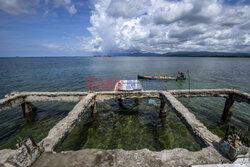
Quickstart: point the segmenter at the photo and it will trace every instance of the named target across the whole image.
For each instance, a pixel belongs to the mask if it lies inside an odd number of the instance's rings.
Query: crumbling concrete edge
[[[46,152],[34,163],[34,167],[39,166],[39,167],[44,166],[52,165],[53,166],[69,166],[73,164],[76,166],[132,166],[130,167],[137,166],[188,166],[193,164],[222,163],[226,163],[230,162],[229,160],[219,154],[215,149],[211,147],[207,147],[199,151],[193,152],[187,150],[182,148],[178,148],[169,150],[155,151],[151,151],[147,149],[137,150],[129,150],[116,149],[112,150],[94,149],[87,149],[75,151],[67,151],[58,153],[52,152]]]
[[[2,149],[4,150],[0,150],[0,165],[5,163],[8,158],[12,155],[14,154],[15,150],[9,149]]]

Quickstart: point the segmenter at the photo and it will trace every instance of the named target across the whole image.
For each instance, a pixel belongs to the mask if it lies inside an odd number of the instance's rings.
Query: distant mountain
[[[92,57],[113,57],[110,55],[95,55]]]
[[[142,57],[150,57],[154,56],[163,57],[249,57],[250,59],[250,53],[237,53],[219,52],[209,52],[203,51],[201,52],[171,52],[163,54],[149,53],[143,53],[139,52],[135,53],[114,53],[110,55],[115,56],[125,56]]]

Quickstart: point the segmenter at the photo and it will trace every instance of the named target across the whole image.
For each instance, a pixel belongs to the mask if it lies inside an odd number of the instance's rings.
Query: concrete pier
[[[221,139],[219,137],[212,133],[179,101],[175,98],[182,97],[221,97],[226,98],[224,110],[222,108],[222,120],[230,120],[233,112],[233,107],[234,101],[250,103],[250,94],[233,89],[194,89],[190,90],[164,90],[116,91],[90,92],[15,92],[0,100],[0,112],[11,109],[21,104],[24,113],[29,114],[35,112],[35,107],[31,104],[34,102],[78,102],[66,117],[57,123],[49,132],[47,136],[39,144],[45,152],[36,161],[34,165],[37,166],[65,166],[73,164],[77,165],[90,166],[99,162],[104,164],[109,161],[105,159],[105,156],[111,154],[106,158],[113,159],[108,166],[117,165],[124,165],[125,161],[127,166],[139,166],[131,162],[135,160],[149,166],[154,166],[159,163],[159,166],[174,165],[179,165],[186,166],[196,164],[231,162],[218,149],[218,144]],[[67,136],[79,123],[86,110],[91,107],[93,119],[98,111],[97,106],[97,102],[112,99],[117,99],[120,104],[124,98],[135,98],[137,103],[139,98],[160,98],[161,102],[160,111],[160,116],[162,117],[167,114],[167,107],[173,108],[175,112],[181,119],[195,139],[204,148],[200,151],[194,153],[184,149],[164,150],[160,152],[153,152],[146,149],[133,151],[115,150],[100,150],[94,149],[63,153],[54,153],[55,150]],[[9,156],[14,157],[13,155],[15,151],[0,150],[0,156],[5,153],[4,158],[0,157],[0,163],[4,164]],[[100,154],[103,154],[104,159],[100,160]],[[73,160],[72,161],[72,157],[79,157]],[[88,160],[84,161],[85,156]],[[148,159],[152,160],[149,163]],[[58,163],[63,161],[63,164]],[[79,156],[72,156],[77,154]],[[117,160],[116,158],[120,156]]]

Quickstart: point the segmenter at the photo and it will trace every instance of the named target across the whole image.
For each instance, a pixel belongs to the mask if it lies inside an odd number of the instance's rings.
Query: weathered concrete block
[[[42,146],[38,145],[32,141],[29,137],[27,140],[23,142],[21,146],[12,154],[9,157],[6,161],[4,165],[7,166],[11,166],[26,167],[31,165],[41,154],[44,150]]]
[[[226,140],[224,140],[224,139],[219,142],[219,149],[231,159],[229,160],[236,160],[238,158],[246,157],[246,158],[248,157],[247,152],[248,154],[248,148],[243,145],[240,141],[235,142],[235,147],[233,143],[233,142],[234,141],[229,138]]]

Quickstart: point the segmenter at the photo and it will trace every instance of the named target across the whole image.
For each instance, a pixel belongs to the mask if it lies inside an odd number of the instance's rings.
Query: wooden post
[[[35,115],[35,113],[37,109],[32,103],[28,102],[25,102],[21,104],[23,112],[24,118],[27,120],[33,120],[33,119]]]
[[[226,121],[231,120],[231,118],[233,111],[234,101],[230,95],[228,99],[227,97],[226,100],[223,113],[221,119],[222,121]]]
[[[97,116],[98,112],[97,111],[97,104],[95,99],[94,98],[94,103],[91,108],[92,110],[92,119],[95,120]]]

